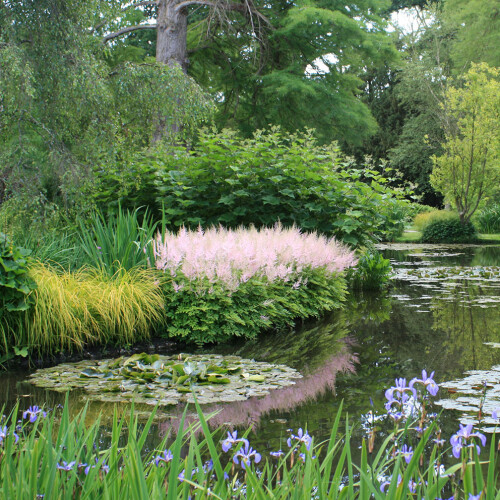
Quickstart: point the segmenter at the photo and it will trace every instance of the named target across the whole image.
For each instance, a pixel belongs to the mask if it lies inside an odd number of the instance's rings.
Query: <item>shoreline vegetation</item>
[[[242,432],[226,426],[212,429],[195,398],[198,420],[185,425],[187,407],[180,420],[177,432],[169,432],[154,449],[145,448],[146,438],[155,419],[156,407],[150,414],[146,423],[140,425],[132,405],[130,417],[114,415],[110,430],[110,445],[100,439],[100,420],[85,425],[86,407],[76,417],[70,417],[67,400],[63,407],[54,409],[32,406],[22,412],[17,405],[9,416],[3,415],[0,425],[0,492],[6,498],[50,498],[57,493],[57,498],[151,498],[158,499],[195,498],[199,499],[214,498],[278,499],[295,498],[369,499],[442,498],[459,500],[498,499],[496,433],[492,436],[490,446],[481,430],[481,413],[477,426],[460,424],[458,431],[450,437],[442,435],[439,422],[440,416],[432,411],[432,400],[440,391],[433,374],[423,370],[422,375],[408,382],[401,378],[385,391],[385,413],[374,415],[369,411],[360,454],[352,449],[351,437],[357,429],[351,426],[348,419],[342,422],[342,404],[334,417],[329,440],[318,443],[306,428],[290,429],[277,450],[259,450],[252,447],[250,429]],[[499,416],[495,410],[491,417],[498,422]]]

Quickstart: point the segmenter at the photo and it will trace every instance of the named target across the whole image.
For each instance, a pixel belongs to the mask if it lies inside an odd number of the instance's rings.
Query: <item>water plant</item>
[[[356,266],[348,271],[348,280],[351,287],[355,289],[366,290],[376,290],[384,288],[389,282],[392,269],[389,259],[385,259],[380,252],[372,249],[365,249],[363,250]]]
[[[438,417],[428,411],[430,399],[440,390],[432,374],[425,372],[411,380],[399,379],[386,392],[388,414],[376,416],[393,422],[393,430],[377,442],[377,426],[368,425],[359,461],[353,460],[352,445],[353,429],[347,420],[343,429],[341,407],[334,420],[329,439],[318,444],[307,428],[291,429],[281,448],[267,452],[252,445],[249,431],[210,429],[206,418],[196,400],[198,421],[186,427],[184,412],[175,437],[168,433],[154,449],[145,446],[147,436],[155,419],[156,409],[152,411],[146,423],[140,427],[132,409],[129,418],[114,416],[111,428],[111,443],[107,447],[99,437],[99,419],[89,426],[85,424],[85,408],[76,418],[70,418],[67,402],[62,410],[46,411],[34,406],[20,420],[17,407],[9,418],[4,418],[0,427],[0,495],[5,498],[102,498],[152,498],[157,499],[198,498],[233,498],[262,499],[266,498],[397,499],[411,498],[498,499],[496,439],[491,440],[488,457],[482,457],[486,443],[485,436],[471,426],[461,426],[448,442],[441,433]]]
[[[111,276],[122,270],[130,270],[137,266],[146,267],[154,262],[152,243],[157,224],[153,222],[148,210],[142,211],[138,209],[129,212],[120,208],[116,214],[111,214],[106,217],[101,212],[95,212],[89,216],[89,220],[79,220],[79,226],[80,244],[87,257],[87,263],[105,271]]]
[[[195,394],[201,404],[246,400],[252,396],[264,396],[274,389],[290,386],[301,376],[297,371],[286,366],[244,359],[237,356],[205,355],[189,355],[165,356],[154,354],[139,353],[126,358],[111,359],[99,361],[83,361],[39,370],[32,375],[30,380],[34,385],[61,392],[69,390],[79,390],[85,392],[87,399],[109,402],[131,402],[152,405],[173,405],[193,399],[191,392]]]
[[[346,288],[343,271],[356,263],[356,258],[351,250],[334,240],[315,234],[301,233],[298,229],[276,226],[272,228],[227,230],[222,228],[193,231],[181,229],[178,234],[167,233],[157,237],[155,244],[156,266],[165,276],[167,332],[169,336],[182,338],[199,343],[223,341],[234,336],[254,337],[263,329],[291,325],[296,318],[315,316],[340,307],[345,296]]]

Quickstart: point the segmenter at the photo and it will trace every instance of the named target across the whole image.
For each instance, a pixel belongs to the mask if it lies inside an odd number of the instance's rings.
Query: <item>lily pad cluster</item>
[[[77,363],[60,365],[36,371],[29,380],[35,385],[61,392],[78,389],[82,390],[90,399],[108,402],[122,402],[133,401],[140,404],[160,405],[164,406],[193,401],[192,391],[200,404],[219,402],[228,402],[245,400],[252,396],[265,396],[270,390],[294,384],[294,379],[301,377],[300,373],[290,367],[244,359],[237,356],[205,355],[187,355],[169,356],[141,353],[130,357],[97,361],[84,361]]]
[[[473,370],[465,372],[464,378],[451,381],[440,384],[441,387],[448,391],[449,397],[435,402],[445,409],[458,411],[461,415],[459,420],[464,424],[478,424],[478,417],[481,413],[481,418],[482,430],[486,432],[498,431],[498,420],[492,416],[493,412],[498,412],[500,409],[500,364],[488,370]]]
[[[486,267],[438,267],[419,269],[406,269],[402,268],[397,270],[396,279],[410,281],[426,279],[434,281],[438,281],[454,279],[479,280],[483,280],[500,281],[500,266],[488,266]]]

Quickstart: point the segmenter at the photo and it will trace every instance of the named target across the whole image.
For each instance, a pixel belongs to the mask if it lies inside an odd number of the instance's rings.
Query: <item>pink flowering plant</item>
[[[154,245],[156,267],[165,274],[167,330],[169,336],[182,337],[200,343],[221,341],[233,336],[253,337],[262,329],[292,324],[295,319],[316,316],[341,306],[346,294],[344,271],[357,263],[354,253],[347,247],[330,238],[313,233],[302,233],[296,228],[285,228],[277,224],[274,228],[228,230],[221,227],[194,231],[183,228],[176,234],[168,233],[158,236]]]

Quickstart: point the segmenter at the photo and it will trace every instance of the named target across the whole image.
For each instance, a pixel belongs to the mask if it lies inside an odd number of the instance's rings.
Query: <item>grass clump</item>
[[[485,208],[478,212],[476,216],[474,217],[474,221],[478,229],[481,233],[490,234],[500,233],[500,203],[495,203]]]

